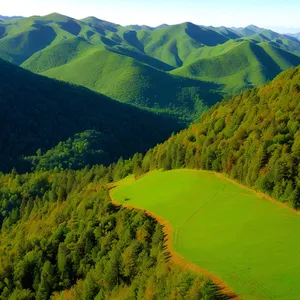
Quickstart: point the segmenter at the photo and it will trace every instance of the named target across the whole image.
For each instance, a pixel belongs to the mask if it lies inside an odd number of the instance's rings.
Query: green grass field
[[[250,191],[205,171],[177,170],[164,172],[159,171],[150,173],[137,181],[127,180],[112,191],[113,200],[131,205],[139,208],[148,210],[170,221],[173,227],[173,245],[175,250],[185,258],[214,274],[227,283],[234,291],[245,299],[299,299],[300,289],[298,283],[300,279],[300,240],[298,236],[300,228],[300,216],[288,209],[263,198]]]

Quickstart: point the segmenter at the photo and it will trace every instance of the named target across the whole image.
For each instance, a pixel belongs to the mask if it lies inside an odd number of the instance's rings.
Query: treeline
[[[256,89],[249,90],[227,101],[221,102],[204,114],[201,120],[177,135],[173,136],[166,142],[147,152],[141,164],[143,172],[159,168],[167,169],[184,168],[196,168],[226,173],[231,177],[248,186],[264,192],[281,201],[291,205],[296,208],[300,208],[300,67],[285,72],[280,75],[271,83]]]
[[[20,175],[14,170],[9,175],[0,175],[0,299],[104,299],[217,299],[223,297],[213,284],[176,268],[168,263],[169,255],[164,247],[164,237],[160,228],[151,218],[136,212],[111,206],[108,191],[108,184],[132,174],[139,175],[154,169],[198,168],[223,172],[243,183],[266,193],[279,200],[300,208],[300,67],[283,73],[271,83],[260,88],[247,91],[240,95],[218,104],[204,115],[199,122],[152,149],[144,155],[136,154],[129,160],[121,159],[108,167],[100,166],[87,167],[79,171],[68,170],[68,152],[75,146],[75,161],[69,160],[71,166],[80,155],[90,155],[85,143],[94,142],[93,137],[97,137],[97,131],[89,131],[58,145],[57,149],[45,155],[38,153],[33,159],[38,170],[33,173]],[[52,165],[51,157],[61,159],[61,165]],[[62,149],[66,154],[59,158]]]
[[[268,194],[278,200],[286,203],[298,209],[300,205],[300,67],[285,71],[270,83],[259,88],[248,90],[241,94],[218,104],[204,114],[200,121],[176,135],[172,135],[169,140],[148,151],[145,155],[139,154],[134,155],[132,159],[125,161],[121,158],[117,164],[112,164],[108,169],[110,173],[110,180],[122,178],[132,173],[138,175],[156,169],[162,168],[166,170],[180,168],[190,168],[210,170],[226,173],[231,177],[248,186]],[[45,159],[43,165],[44,169],[52,168]]]
[[[154,169],[162,169],[190,168],[203,169],[226,173],[231,177],[248,186],[266,193],[278,200],[286,203],[298,209],[300,205],[300,67],[285,71],[270,83],[261,87],[250,90],[216,105],[206,113],[200,120],[187,129],[176,135],[172,135],[169,140],[148,151],[145,155],[139,154],[134,155],[132,159],[125,161],[121,158],[118,163],[111,165],[108,169],[112,174],[110,180],[122,178],[132,173],[138,175]],[[50,160],[45,156],[38,160],[37,168],[46,170],[51,168]]]
[[[96,166],[90,169],[40,172],[20,175],[15,172],[0,178],[0,299],[22,300],[35,299],[41,300],[48,299],[166,299],[222,299],[226,298],[213,283],[179,268],[169,262],[170,256],[164,245],[164,235],[161,228],[154,219],[132,210],[114,207],[110,201],[108,190],[108,182],[117,178],[127,167],[121,169],[122,161],[116,169]]]

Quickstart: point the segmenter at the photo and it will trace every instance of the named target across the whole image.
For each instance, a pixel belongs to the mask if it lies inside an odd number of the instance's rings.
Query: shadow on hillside
[[[20,44],[19,47],[18,54],[10,55],[15,58],[13,63],[20,65],[31,56],[35,53],[43,49],[48,46],[53,42],[56,37],[56,33],[51,26],[42,26],[37,30],[30,30],[14,36],[6,38],[9,43],[14,42]],[[0,47],[6,46],[4,42]],[[36,25],[32,27],[39,26],[39,25]],[[19,42],[22,41],[22,45],[21,42]]]
[[[187,27],[185,30],[187,34],[188,35],[192,38],[200,43],[201,43],[208,46],[215,46],[218,44],[222,44],[229,40],[229,39],[213,30],[206,28],[202,28],[198,26],[191,23],[187,23]]]
[[[170,71],[174,69],[175,68],[157,59],[153,58],[152,57],[139,52],[124,48],[109,48],[107,50],[115,53],[128,56],[139,61],[143,63],[145,63],[155,68],[165,71]]]
[[[4,36],[5,32],[5,27],[0,25],[0,39]]]
[[[74,21],[69,19],[67,22],[58,22],[62,29],[76,36],[80,33],[81,29],[81,27],[78,23]]]
[[[20,166],[19,172],[29,171],[21,165],[22,157],[35,155],[37,150],[41,149],[43,153],[57,145],[62,141],[66,141],[77,133],[85,131],[90,129],[101,133],[102,143],[97,150],[101,150],[110,155],[109,159],[104,162],[99,159],[98,164],[104,163],[109,164],[116,161],[121,157],[126,158],[130,157],[137,152],[143,152],[168,138],[172,132],[176,132],[183,128],[176,120],[153,114],[135,107],[118,102],[82,87],[71,85],[34,74],[4,61],[0,60],[0,75],[2,79],[0,83],[0,118],[1,122],[0,131],[0,170],[7,173],[14,167]]]

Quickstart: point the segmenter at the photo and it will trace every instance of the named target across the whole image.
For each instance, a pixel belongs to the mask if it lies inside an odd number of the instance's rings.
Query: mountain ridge
[[[274,78],[281,71],[299,64],[300,50],[300,42],[294,38],[252,25],[236,30],[228,28],[197,25],[190,22],[153,28],[148,26],[123,26],[93,17],[89,17],[79,20],[55,13],[46,16],[25,18],[0,23],[0,58],[4,59],[36,73],[72,83],[79,84],[112,97],[116,100],[158,113],[164,113],[189,123],[199,117],[199,113],[223,98],[227,98],[247,88],[256,86]],[[203,74],[192,77],[188,70],[191,65],[201,66]],[[235,50],[243,43],[250,43],[246,52]],[[237,63],[243,57],[244,71],[240,70]],[[80,76],[82,68],[86,76]],[[234,78],[228,76],[234,73]],[[119,68],[116,62],[121,63]]]
[[[91,91],[85,88],[67,84],[35,74],[4,61],[0,59],[0,74],[2,79],[0,83],[1,121],[0,170],[6,172],[19,165],[22,171],[28,171],[28,161],[24,161],[23,157],[35,155],[37,150],[44,152],[54,147],[59,143],[71,138],[76,134],[86,132],[79,140],[82,148],[94,135],[98,135],[94,158],[89,155],[92,160],[97,156],[98,163],[107,164],[117,160],[121,156],[128,157],[138,151],[144,151],[167,138],[173,131],[177,131],[183,127],[173,120],[116,101],[106,96]],[[102,154],[98,156],[100,149]]]

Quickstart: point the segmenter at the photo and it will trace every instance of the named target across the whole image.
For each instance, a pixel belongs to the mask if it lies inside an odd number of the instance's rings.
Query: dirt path
[[[213,281],[221,290],[223,294],[228,295],[229,298],[233,300],[241,300],[243,299],[235,294],[235,293],[228,285],[215,275],[195,264],[186,260],[178,253],[173,249],[172,244],[172,237],[173,229],[170,222],[159,216],[150,211],[142,209],[123,203],[121,204],[114,199],[112,193],[113,189],[110,189],[109,194],[110,192],[110,197],[113,205],[118,206],[122,206],[129,209],[134,209],[138,211],[141,211],[146,214],[152,217],[162,226],[164,234],[166,235],[166,239],[165,243],[167,247],[168,251],[171,255],[171,262],[183,268],[183,269],[191,271],[197,274],[203,275],[207,277]]]

